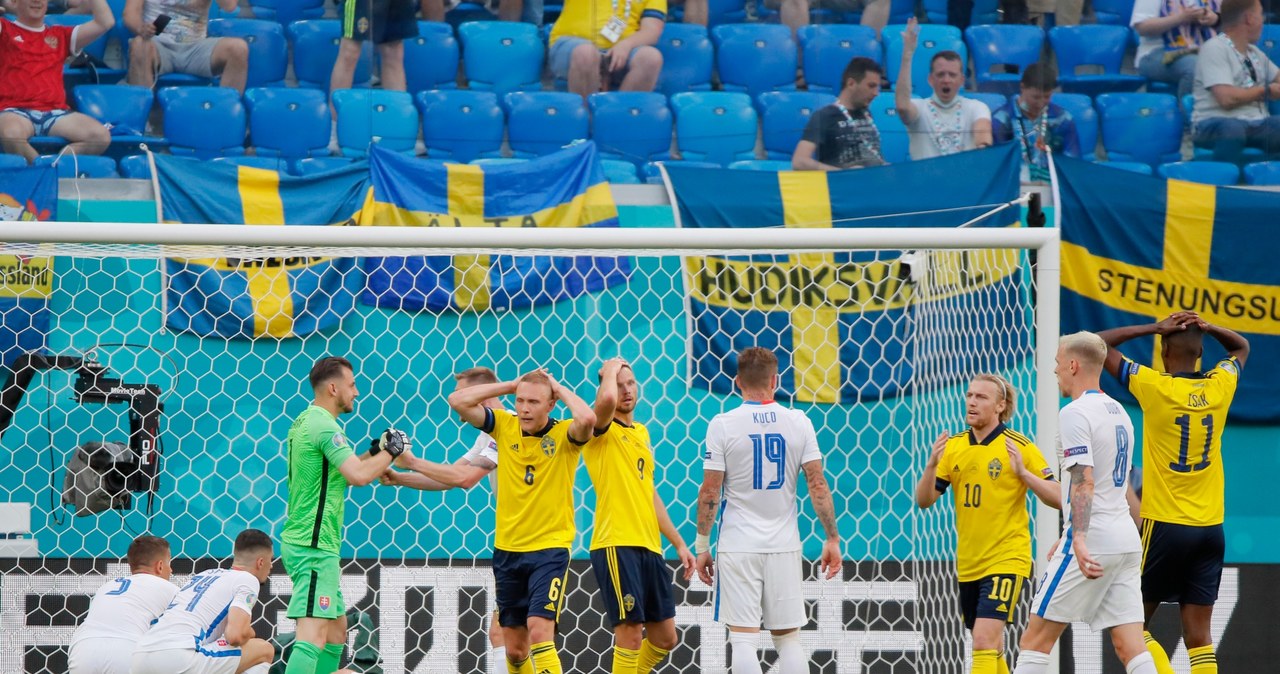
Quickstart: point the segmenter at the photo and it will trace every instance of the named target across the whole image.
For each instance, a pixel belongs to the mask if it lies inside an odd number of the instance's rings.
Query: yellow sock
[[[519,663],[519,670],[518,674],[535,674],[534,666],[531,657],[527,657]]]
[[[533,668],[536,674],[563,674],[557,651],[553,640],[532,644],[531,649],[531,659],[533,663]]]
[[[1158,674],[1176,674],[1174,670],[1167,654],[1157,640],[1153,637],[1149,631],[1144,631],[1143,635],[1147,650],[1152,656]]]
[[[1217,674],[1218,670],[1215,651],[1213,644],[1201,647],[1188,649],[1188,653],[1191,664],[1191,674]]]
[[[998,653],[997,662],[998,674],[1011,674],[1004,651]]]
[[[507,668],[508,674],[532,674],[532,665],[529,658],[527,656],[525,659],[514,662],[508,658],[504,658]]]
[[[659,648],[655,646],[646,638],[642,643],[639,653],[639,662],[637,670],[637,674],[649,674],[669,655],[669,650]]]
[[[640,651],[626,648],[615,645],[613,651],[613,661],[611,674],[636,674],[637,670]]]
[[[999,659],[999,652],[995,650],[975,650],[972,654],[972,665],[971,674],[998,674],[997,660]]]

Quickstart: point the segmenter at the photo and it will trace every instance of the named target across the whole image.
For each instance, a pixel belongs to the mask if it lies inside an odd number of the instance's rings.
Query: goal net
[[[971,374],[994,371],[1014,382],[1021,400],[1011,426],[1044,442],[1057,403],[1043,348],[1056,334],[1056,232],[1035,230],[807,230],[771,240],[748,232],[641,230],[586,231],[329,228],[319,246],[306,228],[218,226],[219,245],[210,245],[209,226],[119,226],[40,223],[48,242],[0,244],[7,284],[28,283],[26,312],[43,313],[39,354],[13,360],[1,407],[0,492],[8,547],[0,571],[0,672],[65,672],[65,648],[96,587],[127,570],[122,560],[130,540],[144,532],[165,537],[174,549],[175,582],[228,559],[235,534],[249,526],[280,535],[287,500],[283,437],[310,397],[305,376],[316,358],[337,354],[353,360],[359,393],[354,412],[339,419],[356,445],[390,425],[407,430],[418,456],[445,463],[460,459],[477,436],[446,405],[456,371],[489,366],[504,380],[543,366],[589,401],[594,398],[600,361],[620,354],[632,362],[642,390],[637,415],[653,436],[658,489],[683,537],[692,543],[705,428],[713,416],[738,404],[729,390],[735,350],[751,344],[774,348],[783,363],[781,397],[813,419],[835,500],[846,565],[840,577],[826,582],[808,561],[803,588],[810,619],[801,639],[821,672],[962,673],[969,648],[955,607],[954,524],[950,495],[926,512],[915,509],[912,492],[937,433],[963,431],[963,392]],[[341,583],[352,626],[345,662],[358,671],[434,673],[490,671],[487,615],[495,608],[490,568],[494,522],[492,491],[486,480],[469,490],[426,492],[381,484],[349,490]],[[595,500],[585,469],[578,471],[576,491],[578,530],[559,641],[566,672],[608,671],[612,641],[587,557]],[[707,585],[680,579],[675,584],[680,642],[663,669],[688,673],[726,671],[729,649]],[[295,627],[284,615],[292,584],[279,566],[263,591],[255,624],[261,636],[289,634]],[[802,487],[801,531],[806,560],[816,560],[823,535]],[[1047,245],[1055,264],[1032,267],[1033,251]],[[828,274],[794,273],[813,266],[829,266]],[[762,636],[766,667],[776,658]]]

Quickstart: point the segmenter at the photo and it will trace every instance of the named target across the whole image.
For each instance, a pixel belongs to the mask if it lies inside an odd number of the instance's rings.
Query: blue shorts
[[[605,614],[612,628],[621,623],[642,623],[659,622],[676,617],[672,581],[672,573],[660,555],[646,548],[628,547],[607,547],[591,551],[590,555],[593,569],[605,606]]]
[[[567,549],[558,548],[527,552],[511,552],[495,549],[493,560],[493,569],[500,625],[504,627],[525,627],[529,616],[541,617],[556,621],[563,606],[567,585],[567,577],[570,557]]]
[[[958,587],[963,618],[966,629],[972,630],[977,618],[992,619],[1012,623],[1024,579],[1016,574],[995,574],[973,581],[961,582]]]
[[[1194,526],[1144,520],[1141,529],[1143,552],[1141,571],[1141,584],[1144,603],[1173,603],[1211,606],[1217,601],[1225,554],[1225,539],[1222,525]]]
[[[53,125],[64,116],[71,113],[69,109],[45,111],[19,108],[5,108],[0,114],[10,113],[23,116],[31,123],[34,129],[34,135],[41,136],[50,136]]]
[[[548,61],[551,72],[556,79],[568,80],[572,53],[577,46],[584,44],[595,45],[592,41],[584,38],[572,36],[561,36],[551,46],[548,53]],[[625,75],[628,68],[624,68],[620,71],[613,74],[612,81],[617,85]],[[635,55],[636,51],[644,47],[635,47],[628,56],[628,65]],[[602,55],[606,50],[601,50]]]

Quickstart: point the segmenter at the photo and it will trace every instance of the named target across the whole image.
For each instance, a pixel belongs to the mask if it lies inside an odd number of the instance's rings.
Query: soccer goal
[[[8,287],[23,287],[4,322],[29,321],[24,338],[40,352],[16,360],[0,401],[0,501],[29,506],[30,523],[6,522],[8,539],[33,538],[38,554],[0,561],[0,672],[64,672],[65,647],[93,589],[126,569],[121,560],[132,537],[144,532],[166,537],[175,550],[175,581],[227,559],[235,533],[250,526],[278,536],[285,517],[284,435],[310,397],[305,377],[316,358],[337,354],[353,360],[359,393],[353,413],[339,419],[356,446],[390,425],[407,430],[418,456],[445,463],[461,458],[475,438],[444,402],[460,369],[487,365],[505,380],[542,366],[589,401],[594,398],[600,361],[620,354],[632,362],[642,391],[636,414],[653,435],[658,489],[683,537],[692,544],[705,426],[714,415],[737,405],[732,389],[735,350],[752,345],[773,348],[782,362],[780,398],[814,420],[835,498],[846,563],[842,577],[824,582],[810,565],[802,588],[812,617],[802,639],[823,672],[963,673],[968,649],[957,609],[954,581],[954,514],[948,496],[927,512],[916,509],[911,495],[935,436],[964,430],[964,389],[972,374],[998,371],[1018,387],[1019,405],[1011,425],[1052,451],[1058,396],[1052,371],[1058,332],[1058,238],[1056,230],[1014,228],[731,230],[612,229],[604,230],[6,223],[1,253]],[[431,492],[384,484],[350,489],[345,517],[343,593],[353,621],[347,658],[353,669],[437,674],[491,670],[486,618],[494,608],[490,563],[494,520],[491,488],[485,481],[473,488]],[[559,639],[566,672],[608,671],[612,642],[587,558],[595,499],[585,470],[578,470],[578,530]],[[727,671],[728,647],[709,586],[680,579],[675,582],[680,643],[662,671],[689,673]],[[292,586],[281,568],[265,587],[257,625],[261,635],[293,632],[284,611]],[[821,530],[801,488],[801,535],[810,561],[821,547]],[[1035,513],[1039,557],[1056,537],[1057,512]]]

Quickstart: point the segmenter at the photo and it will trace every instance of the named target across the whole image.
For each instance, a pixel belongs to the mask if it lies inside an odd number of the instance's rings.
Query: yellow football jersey
[[[571,421],[551,419],[542,431],[532,434],[522,433],[517,416],[501,409],[489,411],[488,427],[482,429],[493,438],[498,448],[496,503],[496,524],[495,547],[503,551],[524,552],[556,548],[571,548],[575,534],[573,491],[574,477],[582,447],[567,436]]]
[[[1137,399],[1143,410],[1143,485],[1141,517],[1155,521],[1192,526],[1210,526],[1224,522],[1224,473],[1221,452],[1221,436],[1238,383],[1240,366],[1233,356],[1220,361],[1210,372],[1187,375],[1173,375],[1161,373],[1126,358],[1121,364],[1120,380]]]
[[[596,493],[597,502],[590,550],[607,547],[628,546],[643,547],[661,554],[660,533],[654,503],[654,464],[648,431],[642,423],[626,425],[614,419],[602,434],[599,430],[583,449],[583,458]]]
[[[1029,578],[1032,568],[1030,524],[1026,500],[1028,488],[1010,467],[1005,438],[1011,438],[1019,450],[1030,473],[1052,479],[1053,473],[1037,446],[1024,436],[1000,424],[989,437],[979,442],[970,431],[952,436],[943,450],[937,470],[938,490],[953,489],[958,537],[957,550],[957,571],[960,582],[973,581],[992,574],[1014,574]]]

